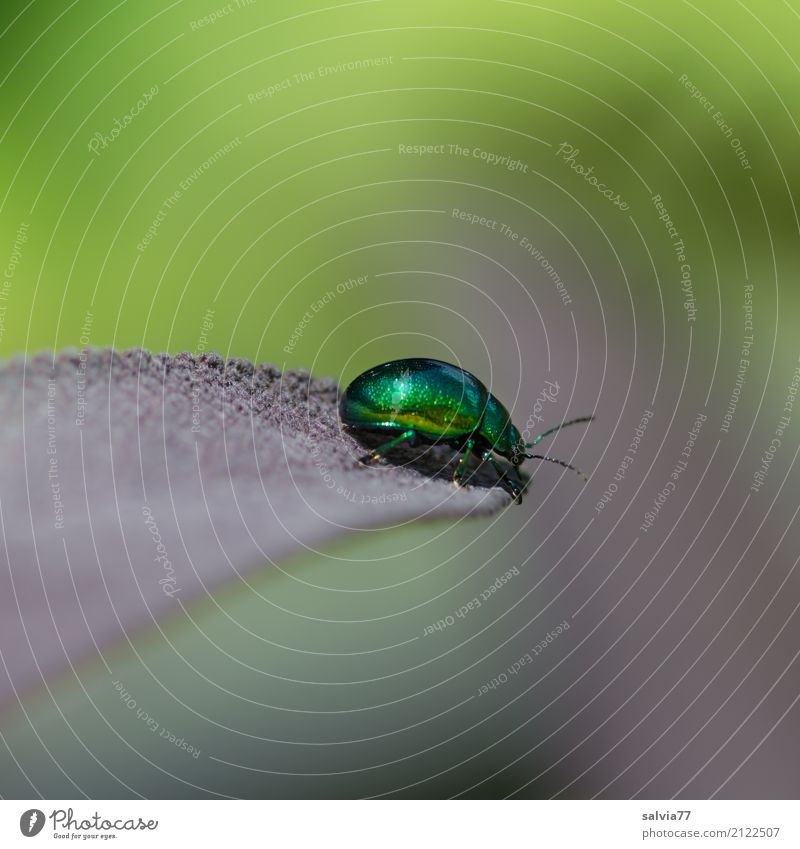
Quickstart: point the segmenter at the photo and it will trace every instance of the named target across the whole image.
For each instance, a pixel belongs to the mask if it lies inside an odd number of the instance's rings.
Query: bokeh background
[[[798,151],[800,8],[796,2],[425,2],[126,2],[102,4],[7,0],[0,14],[0,224],[0,355],[87,346],[218,352],[348,380],[377,361],[416,355],[453,360],[483,378],[523,427],[594,413],[595,424],[559,433],[546,450],[585,469],[589,484],[549,463],[536,468],[528,499],[493,518],[355,534],[262,571],[248,588],[232,584],[175,618],[103,651],[114,677],[96,660],[27,695],[0,717],[0,794],[6,797],[362,797],[797,797],[800,792],[798,438]],[[112,679],[198,755],[159,739],[121,701]]]

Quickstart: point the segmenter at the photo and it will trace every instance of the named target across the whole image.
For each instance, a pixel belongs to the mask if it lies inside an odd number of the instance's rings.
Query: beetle
[[[356,433],[379,432],[394,434],[393,438],[358,459],[368,465],[400,444],[433,443],[449,445],[463,453],[452,475],[453,482],[461,486],[470,455],[477,452],[483,462],[489,462],[498,473],[498,481],[520,504],[525,485],[517,469],[527,459],[537,459],[559,464],[586,477],[580,470],[564,461],[525,451],[562,428],[592,420],[593,416],[582,417],[563,422],[545,431],[530,442],[526,442],[512,422],[508,411],[475,375],[453,364],[431,358],[410,358],[390,361],[369,369],[354,379],[340,396],[339,411],[341,422]],[[511,469],[501,469],[492,452],[510,460]]]

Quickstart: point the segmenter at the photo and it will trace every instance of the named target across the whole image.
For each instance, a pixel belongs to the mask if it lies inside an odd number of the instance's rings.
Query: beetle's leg
[[[514,473],[518,479],[516,480],[509,476],[508,471],[500,467],[489,449],[482,451],[481,457],[483,461],[488,461],[498,474],[499,482],[514,498],[518,504],[522,504],[522,493],[524,485],[518,476],[515,468]]]
[[[459,485],[462,485],[462,478],[468,462],[474,447],[474,439],[470,437],[465,444],[463,449],[463,453],[455,470],[452,477],[453,482]]]
[[[377,447],[368,453],[359,458],[360,463],[368,464],[376,460],[388,451],[401,443],[406,441],[413,445],[416,438],[416,432],[412,429],[408,429],[399,436],[382,445]]]

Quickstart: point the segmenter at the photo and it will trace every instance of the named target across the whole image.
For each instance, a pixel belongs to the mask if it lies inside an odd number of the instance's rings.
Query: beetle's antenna
[[[580,423],[589,422],[593,420],[595,416],[590,416],[586,417],[581,417],[563,422],[537,436],[531,443],[525,443],[526,448],[534,447],[546,437],[568,426]]]
[[[576,472],[578,474],[583,477],[584,481],[588,482],[588,479],[585,473],[576,467],[564,461],[538,454],[525,454],[524,456],[528,459],[538,459],[554,463]]]

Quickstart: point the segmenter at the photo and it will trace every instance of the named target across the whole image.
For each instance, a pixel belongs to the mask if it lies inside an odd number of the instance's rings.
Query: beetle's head
[[[512,426],[510,435],[513,435],[512,446],[505,455],[516,468],[527,459],[537,459],[555,463],[576,472],[586,480],[588,480],[585,474],[577,468],[564,461],[539,454],[528,453],[528,449],[532,448],[548,436],[567,426],[591,421],[593,417],[581,417],[560,424],[542,433],[532,442],[526,442],[516,428]]]

